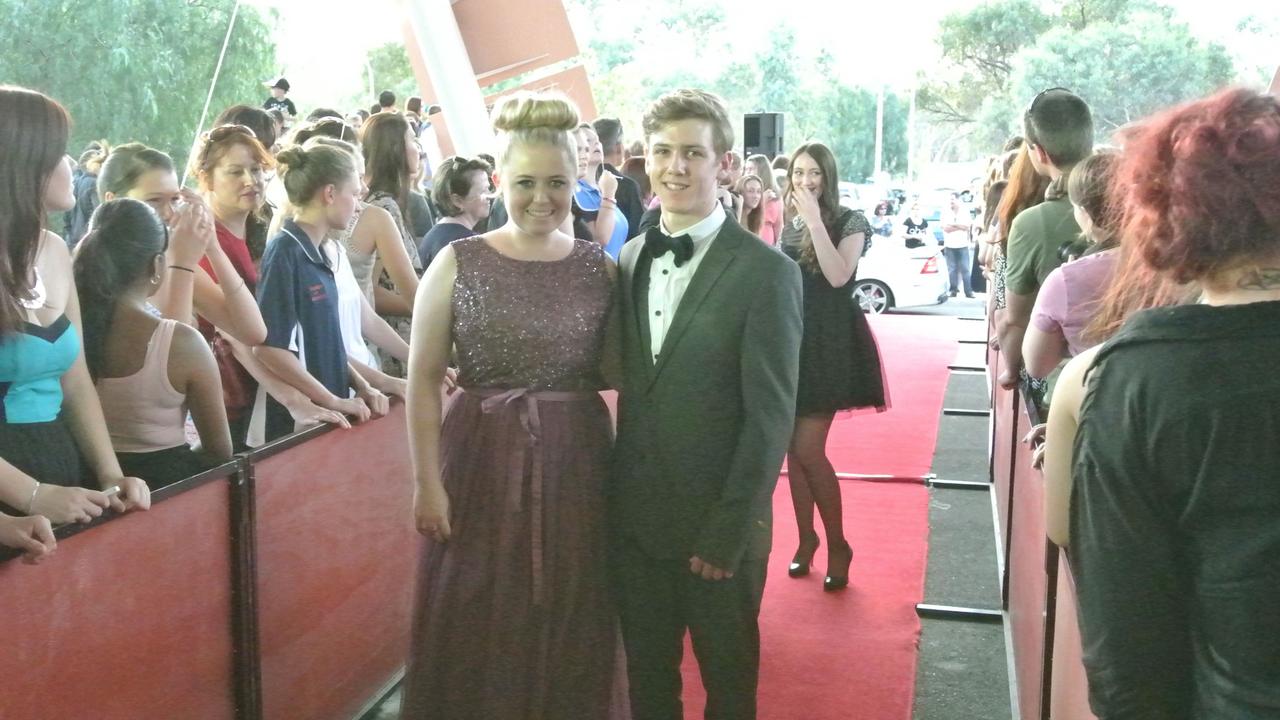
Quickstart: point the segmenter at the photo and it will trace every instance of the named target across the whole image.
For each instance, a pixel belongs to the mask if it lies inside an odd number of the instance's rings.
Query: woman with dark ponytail
[[[158,319],[148,311],[147,301],[161,286],[166,272],[167,231],[159,216],[145,203],[125,197],[106,202],[94,213],[89,232],[80,243],[73,265],[83,309],[85,355],[99,395],[117,458],[126,473],[145,479],[152,488],[163,487],[231,459],[232,451],[218,368],[209,346],[195,328],[173,319]],[[185,440],[185,419],[189,408],[202,442],[199,451],[193,451]]]

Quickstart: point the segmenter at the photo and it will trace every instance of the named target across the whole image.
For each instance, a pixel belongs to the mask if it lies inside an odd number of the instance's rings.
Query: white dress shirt
[[[662,232],[672,235],[688,234],[693,242],[693,254],[690,260],[680,267],[676,267],[674,253],[669,252],[653,260],[650,268],[648,290],[648,306],[652,359],[656,363],[662,346],[680,303],[703,258],[726,220],[726,214],[722,206],[717,202],[708,216],[680,233],[670,233],[663,219],[659,226]]]

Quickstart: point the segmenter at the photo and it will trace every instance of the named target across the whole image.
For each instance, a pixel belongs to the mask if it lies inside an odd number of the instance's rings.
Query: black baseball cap
[[[283,77],[279,77],[273,81],[269,81],[263,84],[269,88],[278,88],[286,92],[290,91],[290,83]]]

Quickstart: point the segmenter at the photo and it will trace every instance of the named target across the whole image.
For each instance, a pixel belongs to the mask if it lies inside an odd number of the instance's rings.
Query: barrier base
[[[836,472],[836,478],[842,480],[853,480],[877,482],[894,482],[918,484],[928,484],[937,477],[933,473],[923,476],[911,476],[899,475],[846,473]],[[780,477],[787,477],[789,473],[788,469],[784,468],[780,472]]]
[[[988,482],[952,480],[939,479],[935,477],[925,479],[925,484],[930,487],[945,489],[978,490],[990,490],[992,485]]]
[[[1000,610],[931,604],[919,602],[916,606],[917,615],[923,618],[991,623],[995,624],[1004,622],[1004,613]]]
[[[945,416],[978,417],[990,417],[991,413],[990,410],[984,409],[950,408],[944,408],[941,413]]]

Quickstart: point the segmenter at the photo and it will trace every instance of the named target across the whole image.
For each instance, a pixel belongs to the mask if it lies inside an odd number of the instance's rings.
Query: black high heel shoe
[[[842,572],[837,575],[834,571],[838,568],[835,563],[829,562],[828,573],[824,579],[823,588],[825,592],[837,591],[846,588],[849,583],[848,575],[852,559],[852,550],[849,544],[845,541],[843,552],[847,559],[843,564]]]
[[[803,538],[788,568],[788,575],[793,578],[798,578],[807,576],[810,572],[813,558],[820,544],[820,540],[816,534],[813,535],[812,547],[809,547]]]

